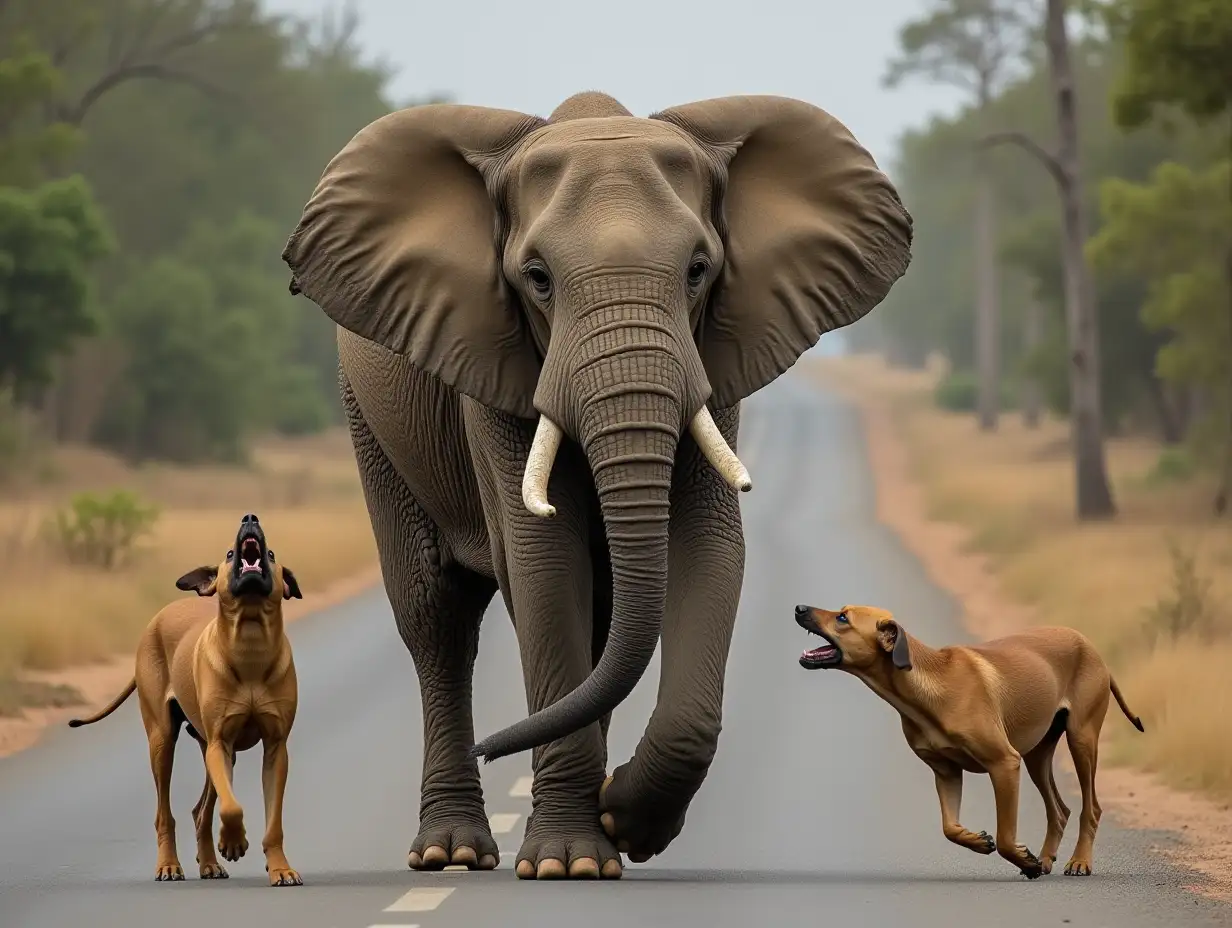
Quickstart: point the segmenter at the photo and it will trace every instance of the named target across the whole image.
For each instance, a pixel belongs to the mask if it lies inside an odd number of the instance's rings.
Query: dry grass
[[[66,693],[30,686],[14,675],[23,670],[50,670],[103,660],[130,647],[155,610],[178,595],[173,581],[193,566],[221,561],[235,532],[239,516],[249,510],[259,514],[280,561],[293,569],[306,595],[373,566],[377,557],[349,441],[342,432],[301,440],[262,444],[249,467],[174,468],[160,467],[133,469],[98,451],[75,448],[58,449],[40,478],[9,490],[0,502],[0,715],[13,713],[19,706],[64,700]],[[104,491],[132,489],[162,509],[152,534],[144,539],[128,567],[105,571],[66,564],[43,532],[47,518],[74,492]]]
[[[1109,472],[1120,513],[1110,523],[1079,525],[1073,517],[1074,483],[1066,423],[1048,420],[1037,430],[1026,429],[1016,414],[1005,415],[996,434],[980,433],[972,416],[942,412],[932,404],[931,391],[937,372],[888,371],[879,359],[859,358],[828,359],[817,367],[821,375],[887,401],[931,518],[968,528],[971,547],[986,555],[1006,594],[1027,606],[1041,624],[1069,625],[1090,636],[1113,668],[1132,708],[1142,716],[1149,735],[1139,736],[1115,714],[1106,725],[1108,758],[1159,774],[1169,784],[1232,798],[1232,647],[1232,523],[1210,516],[1213,482],[1203,477],[1160,486],[1145,479],[1159,459],[1160,447],[1144,440],[1117,440],[1107,443]],[[1194,629],[1174,635],[1171,618],[1177,598]],[[1187,583],[1173,556],[1175,550],[1190,559],[1195,576]]]

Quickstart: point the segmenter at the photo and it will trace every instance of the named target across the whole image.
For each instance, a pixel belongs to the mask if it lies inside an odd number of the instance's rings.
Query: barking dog
[[[219,566],[200,566],[177,580],[178,589],[216,598],[216,607],[203,599],[179,599],[156,613],[138,644],[134,679],[108,707],[88,718],[69,721],[71,728],[93,723],[113,713],[136,689],[148,741],[157,794],[156,832],[158,844],[157,881],[184,880],[176,849],[174,821],[170,806],[170,785],[176,739],[182,724],[202,748],[207,776],[201,796],[193,811],[201,879],[228,878],[213,848],[213,811],[217,800],[221,825],[218,850],[226,860],[237,861],[248,849],[241,808],[231,787],[236,753],[262,743],[266,829],[262,845],[271,886],[302,885],[300,875],[290,867],[283,849],[282,807],[288,769],[287,741],[297,709],[297,683],[290,644],[283,631],[282,600],[302,597],[293,573],[275,560],[256,515],[243,516],[233,547]]]
[[[899,712],[908,746],[934,771],[946,839],[980,854],[998,853],[1031,879],[1051,872],[1070,812],[1056,786],[1051,765],[1059,737],[1065,733],[1081,787],[1082,805],[1078,843],[1064,873],[1079,876],[1091,874],[1093,846],[1101,812],[1095,789],[1098,742],[1111,694],[1134,727],[1143,732],[1142,722],[1128,708],[1114,679],[1089,640],[1072,629],[1046,626],[971,647],[931,648],[909,636],[889,612],[869,606],[847,606],[835,612],[800,604],[794,608],[797,624],[826,642],[800,655],[800,664],[807,669],[840,669],[857,677]],[[966,829],[959,822],[963,771],[989,774],[995,794],[996,837]],[[1018,790],[1023,765],[1042,796],[1047,816],[1047,832],[1039,858],[1017,840]]]

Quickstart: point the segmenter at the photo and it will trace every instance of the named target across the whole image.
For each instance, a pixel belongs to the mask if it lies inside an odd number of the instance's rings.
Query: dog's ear
[[[303,599],[302,594],[296,579],[293,573],[290,569],[283,567],[282,574],[284,589],[284,599]]]
[[[176,581],[176,587],[183,591],[195,591],[200,597],[207,597],[215,595],[218,570],[218,566],[201,566],[187,573]]]
[[[895,620],[883,619],[877,625],[879,643],[883,650],[890,653],[893,664],[898,670],[911,670],[912,666],[908,636]]]

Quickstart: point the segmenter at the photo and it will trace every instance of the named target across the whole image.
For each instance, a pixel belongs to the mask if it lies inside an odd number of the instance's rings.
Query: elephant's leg
[[[670,520],[669,585],[662,635],[661,676],[656,706],[633,758],[616,769],[604,785],[600,801],[604,829],[636,863],[662,852],[683,828],[687,808],[705,778],[715,754],[720,731],[725,672],[743,577],[744,543],[738,497],[703,458],[692,440],[681,442],[673,484]],[[719,411],[714,417],[728,443],[734,448],[739,413],[737,408]]]
[[[496,582],[457,565],[443,545],[440,531],[413,497],[368,428],[351,393],[344,385],[343,396],[387,591],[399,631],[412,656],[420,683],[424,733],[424,751],[420,802],[419,831],[410,848],[408,862],[413,869],[439,869],[450,863],[491,870],[499,863],[499,852],[486,816],[477,762],[466,757],[474,738],[472,710],[472,679],[481,619],[497,588]]]

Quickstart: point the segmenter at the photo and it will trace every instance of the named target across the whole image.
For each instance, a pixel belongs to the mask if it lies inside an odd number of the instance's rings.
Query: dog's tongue
[[[813,660],[819,660],[827,658],[831,656],[835,653],[835,648],[831,645],[826,644],[814,649],[810,649],[803,652],[802,658]]]

